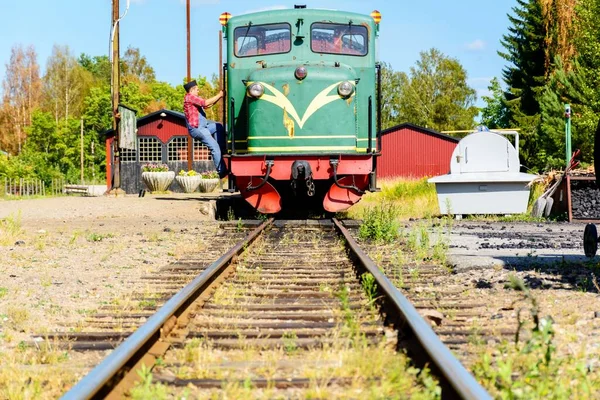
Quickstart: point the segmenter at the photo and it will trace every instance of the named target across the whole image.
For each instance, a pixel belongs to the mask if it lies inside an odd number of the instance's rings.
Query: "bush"
[[[389,243],[396,239],[400,233],[398,232],[399,226],[397,219],[398,217],[398,211],[396,205],[389,203],[383,203],[375,206],[376,207],[366,207],[363,212],[363,222],[359,229],[359,237],[362,239],[367,239]]]

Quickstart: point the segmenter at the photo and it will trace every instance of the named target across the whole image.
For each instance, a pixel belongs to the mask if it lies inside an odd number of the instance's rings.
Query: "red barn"
[[[450,157],[460,139],[455,138],[430,129],[421,127],[408,123],[404,123],[381,131],[381,143],[382,153],[377,162],[377,174],[378,178],[405,177],[421,178],[428,176],[434,176],[449,173],[450,165]]]
[[[187,170],[188,152],[187,148],[190,137],[187,130],[184,113],[163,109],[137,119],[136,150],[120,149],[121,187],[127,193],[137,193],[146,186],[141,179],[141,167],[147,163],[163,163],[168,165],[170,170],[177,174],[180,170]],[[214,164],[208,148],[195,139],[193,143],[193,169],[198,172],[205,172],[214,170]],[[112,187],[114,168],[114,155],[112,150],[115,133],[113,129],[106,133],[106,162],[107,184],[108,188]],[[168,189],[175,192],[181,192],[179,185],[173,182]]]

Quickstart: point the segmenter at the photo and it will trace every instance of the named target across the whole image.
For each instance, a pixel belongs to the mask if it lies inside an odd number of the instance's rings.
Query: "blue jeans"
[[[222,154],[226,152],[226,138],[224,129],[222,124],[208,120],[201,115],[200,116],[198,128],[192,128],[186,120],[186,123],[190,136],[204,144],[210,151],[217,171],[222,179],[227,175],[227,170],[223,159]]]

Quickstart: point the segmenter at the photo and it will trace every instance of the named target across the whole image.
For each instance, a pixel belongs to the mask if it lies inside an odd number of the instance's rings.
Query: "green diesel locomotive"
[[[359,201],[363,193],[376,190],[376,158],[379,153],[377,137],[379,130],[379,66],[376,59],[380,15],[376,10],[370,15],[328,10],[309,9],[297,5],[294,9],[266,11],[231,17],[226,13],[220,17],[224,28],[227,58],[225,66],[227,107],[228,151],[226,158],[230,172],[230,178],[245,199],[261,213],[275,213],[286,207],[307,206],[311,203],[320,203],[324,210],[331,212],[342,211]]]

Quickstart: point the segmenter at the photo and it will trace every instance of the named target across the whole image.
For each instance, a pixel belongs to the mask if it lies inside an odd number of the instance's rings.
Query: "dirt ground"
[[[0,201],[0,345],[0,351],[16,345],[22,340],[28,340],[30,334],[60,329],[63,324],[72,324],[111,300],[139,287],[138,278],[181,257],[185,253],[200,251],[207,246],[206,234],[218,226],[207,210],[207,203],[186,195],[148,196],[141,198],[136,196],[108,197],[65,197],[11,201]]]

